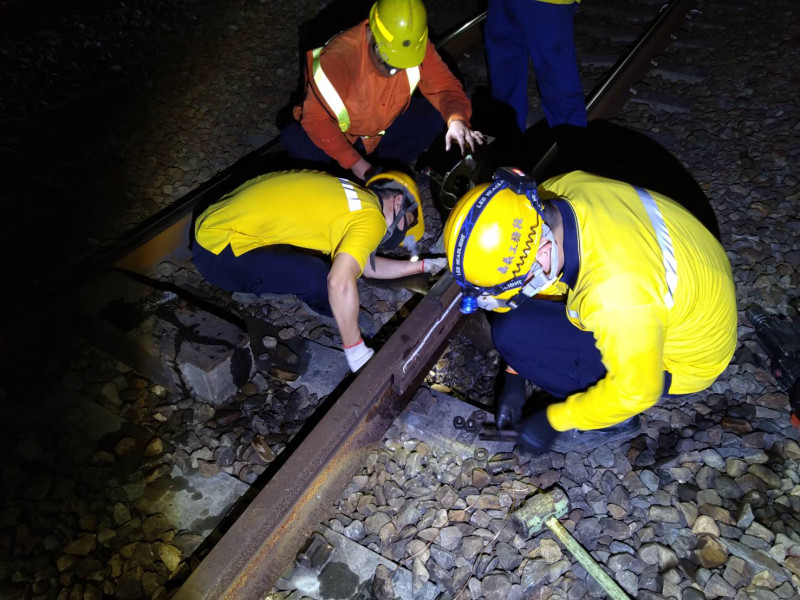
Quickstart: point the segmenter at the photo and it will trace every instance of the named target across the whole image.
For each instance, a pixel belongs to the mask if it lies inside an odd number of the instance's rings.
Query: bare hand
[[[362,158],[352,166],[350,170],[351,170],[356,177],[360,180],[364,181],[366,173],[372,168],[372,164]]]
[[[453,141],[456,141],[460,147],[462,156],[466,153],[467,146],[473,152],[476,146],[483,144],[484,140],[482,132],[474,131],[468,127],[464,121],[460,120],[453,120],[448,128],[445,139],[446,150],[449,151]]]

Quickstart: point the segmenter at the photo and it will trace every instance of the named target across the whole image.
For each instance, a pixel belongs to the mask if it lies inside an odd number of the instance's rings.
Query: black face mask
[[[388,250],[398,248],[405,238],[405,231],[397,227],[395,227],[392,231],[388,231],[379,245],[379,249]]]

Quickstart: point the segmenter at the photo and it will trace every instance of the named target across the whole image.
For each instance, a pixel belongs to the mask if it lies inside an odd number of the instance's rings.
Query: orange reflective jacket
[[[307,52],[307,93],[302,106],[295,109],[295,115],[313,142],[347,170],[362,157],[352,146],[360,137],[367,153],[373,152],[380,140],[380,134],[388,128],[399,114],[407,108],[411,98],[410,80],[404,71],[387,78],[375,68],[369,56],[367,42],[368,21],[366,20],[358,25],[341,33],[332,39],[318,55],[319,65],[345,106],[350,122],[346,132],[342,131],[338,117],[339,109],[329,105],[313,78],[314,68],[314,50]],[[471,105],[460,82],[456,79],[429,41],[424,60],[419,68],[419,89],[440,113],[448,124],[456,118],[470,123]]]

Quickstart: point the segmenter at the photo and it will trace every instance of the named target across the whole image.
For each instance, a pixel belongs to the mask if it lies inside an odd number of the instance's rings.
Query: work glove
[[[362,338],[356,344],[349,346],[344,346],[343,349],[349,366],[352,372],[356,372],[374,355],[374,351],[366,345]]]
[[[442,270],[446,268],[448,264],[446,258],[427,258],[422,260],[423,272],[429,274],[435,274]]]
[[[476,146],[483,144],[484,140],[482,132],[474,131],[463,121],[455,118],[448,127],[445,139],[446,152],[450,150],[452,142],[458,143],[462,156],[465,155],[467,148],[473,152]]]
[[[518,424],[517,428],[519,435],[519,443],[526,449],[530,451],[544,452],[550,449],[559,433],[550,424],[546,413],[546,409],[540,409],[528,415]]]
[[[503,378],[497,404],[496,415],[496,425],[498,429],[502,429],[510,427],[515,427],[520,421],[524,404],[526,400],[526,382],[524,378],[518,374],[505,370],[501,376]]]

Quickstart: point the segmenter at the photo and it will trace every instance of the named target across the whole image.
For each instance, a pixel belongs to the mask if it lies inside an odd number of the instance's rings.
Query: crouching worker
[[[228,291],[254,294],[273,293],[295,294],[312,309],[325,316],[333,316],[338,327],[349,366],[354,373],[375,353],[363,341],[358,323],[360,303],[356,281],[360,275],[381,279],[397,278],[421,272],[432,273],[444,267],[447,259],[398,260],[374,256],[375,252],[403,246],[412,250],[424,232],[423,214],[417,186],[409,176],[399,172],[385,172],[372,177],[364,187],[324,173],[309,171],[288,171],[264,175],[247,182],[204,211],[196,220],[193,259],[198,270],[209,282]]]
[[[332,38],[325,46],[308,52],[306,58],[306,89],[304,101],[294,109],[295,121],[281,130],[281,142],[292,158],[329,164],[333,161],[359,179],[367,179],[377,159],[410,162],[431,145],[446,123],[445,148],[457,143],[462,153],[484,143],[484,136],[470,127],[472,106],[460,82],[451,72],[428,38],[427,13],[421,0],[378,0],[371,8],[368,19]],[[417,86],[422,95],[415,94]]]
[[[504,373],[497,410],[497,427],[516,427],[521,445],[533,450],[588,451],[603,443],[633,438],[641,429],[639,414],[656,404],[662,396],[690,394],[705,389],[722,373],[735,351],[737,330],[736,300],[731,269],[724,248],[698,220],[675,201],[642,188],[582,172],[574,172],[549,179],[540,186],[520,171],[500,168],[493,183],[476,187],[462,198],[447,220],[444,236],[450,268],[463,291],[462,310],[469,313],[479,307],[498,313],[491,320],[493,342],[510,368]],[[524,410],[526,378],[550,396],[549,402]]]

